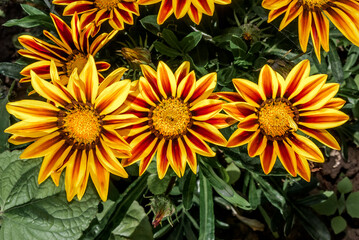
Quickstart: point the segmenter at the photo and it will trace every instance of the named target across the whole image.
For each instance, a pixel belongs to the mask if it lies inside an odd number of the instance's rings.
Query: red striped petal
[[[280,141],[274,141],[274,147],[275,151],[278,156],[284,167],[291,175],[295,177],[297,174],[297,163],[296,158],[294,152],[291,148],[286,142]]]
[[[265,174],[269,174],[271,171],[274,165],[277,158],[277,156],[274,150],[273,142],[271,141],[267,141],[267,144],[263,152],[261,153],[260,158],[262,168]]]
[[[218,145],[222,146],[226,146],[227,142],[226,140],[219,130],[215,127],[207,123],[202,122],[198,122],[194,121],[192,126],[191,129],[195,132],[203,139],[208,142]]]

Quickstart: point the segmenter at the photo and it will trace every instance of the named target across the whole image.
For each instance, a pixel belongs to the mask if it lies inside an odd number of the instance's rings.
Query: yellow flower
[[[357,16],[359,13],[359,2],[355,0],[302,0],[263,0],[262,5],[265,8],[271,10],[268,17],[268,22],[272,21],[281,15],[285,14],[279,28],[280,31],[296,18],[299,17],[298,22],[299,42],[303,51],[306,52],[309,35],[311,35],[315,52],[318,59],[321,60],[320,53],[321,47],[328,52],[329,50],[329,19],[343,34],[343,35],[356,45],[359,46],[359,20]]]
[[[213,157],[215,154],[205,141],[224,146],[228,143],[218,129],[233,124],[233,119],[224,114],[219,113],[222,108],[222,101],[217,99],[208,99],[216,86],[217,77],[215,72],[204,76],[197,81],[194,71],[189,72],[190,68],[189,62],[184,62],[174,74],[165,63],[160,62],[156,71],[149,66],[141,65],[143,76],[138,80],[139,93],[129,95],[128,100],[131,107],[128,112],[137,116],[141,122],[132,126],[118,129],[119,135],[127,135],[127,140],[132,148],[132,157],[122,160],[122,165],[127,166],[141,160],[139,171],[140,175],[144,173],[157,152],[156,156],[158,176],[162,179],[165,175],[170,165],[179,177],[183,176],[187,161],[194,174],[197,170],[197,153],[204,156]]]
[[[113,129],[120,126],[126,126],[137,121],[134,115],[123,114],[119,111],[128,95],[131,85],[129,80],[118,81],[126,69],[120,68],[111,73],[100,85],[94,60],[91,55],[88,62],[79,76],[75,70],[71,75],[67,87],[60,83],[55,63],[51,61],[51,77],[53,84],[42,79],[35,73],[31,71],[31,82],[34,89],[43,97],[53,103],[35,100],[23,100],[7,104],[7,110],[21,121],[7,128],[5,132],[13,134],[8,141],[16,145],[35,141],[26,148],[20,157],[24,159],[44,157],[38,177],[39,185],[50,176],[58,186],[61,173],[66,167],[65,186],[68,201],[71,201],[76,194],[80,200],[85,192],[89,174],[103,202],[107,200],[110,173],[126,178],[127,174],[117,158],[125,158],[130,156],[130,145]],[[114,110],[118,114],[113,114]]]
[[[57,45],[50,44],[46,42],[29,35],[23,35],[18,38],[20,44],[26,48],[18,51],[22,56],[38,60],[38,61],[25,67],[20,73],[26,77],[20,81],[25,82],[30,81],[30,72],[33,71],[40,77],[46,79],[50,79],[50,63],[52,59],[55,63],[62,83],[66,85],[69,77],[76,67],[79,75],[86,64],[90,55],[94,56],[116,33],[116,31],[111,32],[110,34],[104,33],[99,36],[90,43],[89,44],[89,39],[92,29],[88,28],[84,29],[80,28],[80,24],[77,14],[74,15],[71,22],[71,28],[61,19],[54,14],[50,14],[58,33],[60,40],[44,29],[44,35]],[[96,67],[99,72],[107,70],[110,66],[110,64],[106,62],[96,62]],[[104,78],[99,74],[101,82]]]
[[[81,19],[81,27],[84,27],[90,24],[94,23],[95,33],[99,30],[100,26],[104,21],[108,20],[110,25],[116,30],[120,30],[124,29],[124,24],[126,23],[131,25],[134,23],[133,18],[133,14],[140,16],[139,15],[139,8],[136,0],[85,0],[87,1],[79,0],[54,0],[52,4],[66,5],[63,14],[65,16],[73,15],[77,12],[78,14],[82,14]]]
[[[161,6],[158,15],[157,20],[158,24],[161,24],[169,17],[174,13],[175,17],[178,19],[184,17],[187,12],[189,16],[194,23],[199,24],[202,18],[202,14],[205,14],[211,16],[213,15],[215,7],[215,3],[225,5],[231,3],[231,0],[138,0],[137,3],[141,5],[148,5],[156,3],[161,2]]]
[[[248,152],[251,157],[259,155],[263,170],[267,174],[271,171],[278,156],[286,170],[293,176],[299,175],[306,180],[310,182],[310,170],[307,160],[318,162],[325,162],[320,150],[311,140],[304,136],[301,132],[334,149],[340,149],[339,145],[333,136],[325,129],[336,127],[345,123],[350,118],[342,112],[338,110],[344,105],[345,101],[339,98],[334,98],[339,89],[339,83],[325,83],[328,75],[320,74],[310,76],[310,62],[306,60],[296,65],[285,79],[266,64],[260,72],[259,85],[244,79],[234,79],[233,82],[238,93],[245,100],[226,104],[222,107],[228,114],[239,121],[238,128],[232,135],[228,141],[227,147],[241,146],[248,143]]]

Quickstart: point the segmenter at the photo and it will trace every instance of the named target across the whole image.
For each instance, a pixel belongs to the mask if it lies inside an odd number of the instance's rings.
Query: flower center
[[[88,60],[87,56],[80,52],[70,56],[69,60],[65,63],[65,69],[67,76],[70,76],[75,68],[77,68],[78,74],[80,74],[86,64]]]
[[[286,99],[282,98],[278,99],[270,99],[264,102],[260,107],[259,111],[257,112],[258,116],[258,120],[261,132],[267,136],[269,140],[283,140],[289,133],[297,130],[298,128],[297,123],[299,119],[299,114],[297,109]]]
[[[59,118],[58,122],[62,132],[69,144],[78,144],[78,147],[82,148],[89,147],[93,148],[95,143],[97,142],[102,128],[102,121],[100,117],[96,111],[91,104],[84,104],[76,102],[67,106],[65,110],[61,110],[59,114]]]
[[[187,104],[180,99],[176,98],[169,98],[164,100],[151,111],[149,115],[150,119],[149,123],[151,131],[158,137],[163,137],[167,139],[172,139],[177,138],[182,135],[186,133],[187,129],[191,124],[191,112],[190,112]]]
[[[320,8],[328,3],[331,0],[300,0],[299,2],[303,5],[304,5],[310,9],[313,9],[317,7],[318,8]]]
[[[117,4],[121,1],[119,0],[95,0],[95,6],[100,9],[106,9],[110,11],[117,7]]]

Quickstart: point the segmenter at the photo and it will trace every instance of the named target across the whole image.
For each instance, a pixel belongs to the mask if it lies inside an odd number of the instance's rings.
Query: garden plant
[[[203,240],[218,239],[359,239],[359,74],[359,1],[352,0],[0,0],[0,141],[0,239],[199,239]]]

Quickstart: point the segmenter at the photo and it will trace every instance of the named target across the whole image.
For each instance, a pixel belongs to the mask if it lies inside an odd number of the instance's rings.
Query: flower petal
[[[11,114],[15,116],[17,118],[22,120],[30,118],[38,118],[57,117],[59,110],[58,108],[48,103],[42,101],[32,100],[19,100],[21,101],[13,102],[9,102],[6,106],[7,111]]]
[[[157,137],[155,135],[148,131],[148,132],[143,133],[135,138],[130,144],[132,148],[132,155],[130,158],[126,159],[122,159],[122,163],[125,167],[130,165],[142,159],[151,154],[152,151],[155,146],[157,141]]]
[[[258,118],[259,117],[255,114],[252,114],[241,120],[237,127],[246,131],[257,131],[259,127]]]
[[[187,102],[191,97],[193,94],[195,90],[196,82],[196,77],[194,71],[191,71],[191,73],[187,74],[181,81],[178,86],[177,93],[177,97],[183,99],[183,102]]]
[[[53,150],[58,148],[59,147],[55,144],[60,141],[61,141],[62,137],[59,132],[54,132],[39,139],[26,148],[20,156],[21,159],[25,159],[41,157],[46,155],[52,152]]]
[[[39,173],[38,178],[38,183],[40,184],[43,182],[53,173],[59,168],[60,168],[66,158],[70,152],[72,146],[68,146],[68,145],[63,143],[66,141],[61,141],[56,144],[60,147],[44,157]]]
[[[186,151],[183,143],[180,137],[175,139],[170,139],[168,145],[167,154],[167,158],[173,170],[174,170],[178,177],[182,177],[184,175],[186,163]]]
[[[209,124],[204,122],[200,122],[194,121],[192,126],[191,129],[195,132],[203,139],[208,142],[218,145],[222,146],[226,146],[227,142],[227,141],[221,133],[217,128]]]
[[[95,153],[102,166],[108,171],[112,173],[121,177],[126,178],[129,176],[121,164],[117,159],[114,154],[111,150],[101,138],[98,144],[97,144]]]
[[[297,154],[295,154],[297,162],[297,171],[300,176],[305,180],[308,182],[310,182],[311,174],[310,168],[307,160],[303,157]]]
[[[228,127],[232,125],[237,122],[237,120],[225,114],[220,113],[218,114],[217,114],[211,118],[205,121],[204,122],[208,123],[214,126],[218,129],[220,129]]]
[[[194,151],[199,154],[204,156],[211,157],[215,156],[215,154],[211,149],[200,137],[200,136],[190,129],[188,129],[187,134],[183,136],[183,140],[184,139],[186,144]]]
[[[266,99],[264,95],[265,94],[258,90],[258,85],[248,80],[242,79],[233,79],[233,83],[238,93],[244,98],[246,102],[258,108],[260,104]]]
[[[64,107],[70,103],[71,103],[71,101],[66,94],[59,89],[59,88],[48,82],[40,78],[33,72],[31,72],[31,81],[32,85],[36,92],[45,98],[50,100],[54,102],[59,105]]]
[[[316,111],[312,111],[304,112],[300,114],[299,123],[300,124],[306,127],[316,129],[322,129],[333,128],[339,126],[343,124],[347,121],[349,120],[349,116],[348,116],[342,112],[334,109],[330,109],[324,108],[326,109],[321,109]]]
[[[237,129],[231,136],[228,141],[227,146],[228,147],[237,147],[243,145],[247,143],[251,140],[254,135],[255,132],[252,132],[246,131],[242,129]]]
[[[260,132],[261,131],[256,131],[248,144],[248,153],[250,157],[254,157],[258,155],[262,154],[267,145],[267,137]]]
[[[305,137],[297,134],[296,133],[292,133],[287,140],[288,142],[296,153],[306,158],[316,162],[322,163],[324,162],[324,158],[322,153],[320,150],[312,141]]]
[[[142,95],[142,96],[146,102],[154,107],[156,107],[159,102],[160,102],[160,98],[156,94],[149,83],[144,77],[140,77],[139,84],[139,89]]]
[[[295,177],[297,174],[297,162],[296,160],[294,151],[291,148],[286,142],[282,141],[274,141],[273,143],[274,149],[279,158],[282,163],[282,164],[287,171],[289,173],[293,176]]]
[[[259,84],[258,84],[261,91],[267,99],[275,99],[277,95],[278,87],[278,81],[276,73],[269,65],[265,65],[261,70],[260,72],[259,79]]]
[[[218,100],[206,99],[199,102],[192,107],[191,106],[190,110],[192,114],[192,119],[199,121],[204,121],[209,119],[221,111],[223,102],[222,100]]]
[[[21,121],[14,124],[7,128],[4,132],[18,135],[24,137],[42,137],[55,131],[59,129],[58,124],[58,118],[56,117],[51,117],[47,118],[35,119],[30,119],[26,121]]]
[[[103,167],[97,157],[91,149],[89,153],[88,166],[89,172],[96,189],[100,196],[102,201],[106,201],[107,199],[108,194],[109,182],[110,175],[108,171]]]
[[[128,80],[122,80],[111,85],[104,90],[100,94],[95,101],[95,107],[100,115],[105,115],[110,113],[114,111],[122,105],[126,99],[130,90],[130,81]]]
[[[167,153],[168,145],[169,141],[168,141],[163,138],[160,142],[158,146],[157,157],[156,156],[157,170],[159,179],[163,179],[166,174],[167,170],[168,170],[169,164],[167,157]]]
[[[303,126],[299,126],[299,129],[304,133],[309,136],[314,138],[324,144],[334,149],[339,150],[341,149],[340,146],[337,141],[327,130],[315,129],[308,128]]]
[[[255,107],[247,103],[243,102],[235,102],[233,103],[223,104],[223,110],[229,115],[235,119],[239,121],[243,120],[243,119],[252,114],[256,111]]]
[[[194,92],[189,101],[191,105],[192,106],[199,102],[200,101],[208,98],[212,93],[216,86],[217,80],[217,74],[215,73],[210,73],[200,78],[196,83],[196,88]]]
[[[303,79],[309,77],[310,71],[310,64],[309,60],[303,60],[292,69],[288,75],[286,79],[286,87],[284,92],[283,93],[285,98],[289,99],[296,90]]]
[[[262,168],[265,174],[269,174],[271,171],[272,170],[277,158],[277,154],[276,154],[274,149],[273,142],[271,141],[267,141],[267,144],[264,150],[260,155],[260,159]]]
[[[175,77],[172,71],[171,70],[164,62],[160,61],[158,66],[157,73],[157,82],[159,90],[164,98],[166,99],[169,97],[175,97],[176,95],[176,86],[177,88]]]

